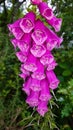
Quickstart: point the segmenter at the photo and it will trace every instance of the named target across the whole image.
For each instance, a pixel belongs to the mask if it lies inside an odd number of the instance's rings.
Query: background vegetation
[[[51,3],[54,8],[55,6],[55,11],[54,9],[55,14],[62,18],[63,20],[62,28],[59,34],[63,36],[64,40],[61,47],[59,49],[55,49],[53,53],[58,63],[58,67],[56,67],[55,71],[57,75],[61,82],[57,90],[55,90],[55,95],[52,91],[54,98],[50,101],[49,106],[48,104],[49,110],[47,114],[46,114],[44,118],[40,117],[36,112],[35,109],[29,108],[25,102],[26,95],[22,91],[21,89],[23,81],[18,75],[20,73],[19,71],[20,63],[17,59],[15,55],[14,49],[11,43],[10,42],[10,35],[7,28],[7,24],[10,23],[23,16],[23,7],[27,7],[26,6],[25,0],[22,1],[24,2],[20,2],[17,0],[8,0],[8,5],[6,4],[6,0],[0,0],[0,130],[73,130],[73,38],[73,1],[71,0],[52,0]],[[27,10],[35,10],[36,7],[33,7],[30,9],[31,5]],[[45,0],[49,3],[49,0]],[[13,5],[10,7],[11,3]]]

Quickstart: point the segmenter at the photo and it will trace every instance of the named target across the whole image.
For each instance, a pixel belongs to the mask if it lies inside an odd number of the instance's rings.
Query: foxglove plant
[[[54,70],[57,65],[57,64],[51,51],[56,47],[59,47],[63,40],[63,38],[58,37],[53,31],[46,26],[42,20],[36,18],[36,14],[31,11],[30,11],[23,17],[11,24],[8,24],[9,31],[13,34],[15,38],[11,39],[12,45],[13,45],[16,52],[16,55],[18,59],[21,63],[21,65],[20,69],[21,73],[19,75],[23,80],[24,82],[22,86],[22,89],[26,94],[27,95],[26,102],[31,107],[36,107],[37,112],[43,117],[48,110],[48,103],[51,98],[52,98],[51,91],[50,92],[51,88],[53,90],[57,88],[59,83],[59,81],[56,76],[53,70]],[[38,7],[40,13],[53,28],[54,26],[54,28],[56,32],[60,30],[61,26],[62,20],[61,18],[57,18],[54,14],[51,8],[49,8],[46,2],[42,2],[42,0],[31,0],[31,1],[33,5],[37,5],[37,9]],[[19,49],[16,49],[17,48]],[[17,50],[19,51],[16,51]]]

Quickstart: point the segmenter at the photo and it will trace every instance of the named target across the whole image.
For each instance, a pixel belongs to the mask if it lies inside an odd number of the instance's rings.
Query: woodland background
[[[25,2],[27,1],[23,0],[22,2],[19,2],[19,0],[7,0],[8,5],[6,4],[6,0],[0,0],[0,130],[73,130],[73,1],[71,0],[51,0],[51,3],[53,7],[55,7],[54,13],[63,19],[63,22],[61,30],[58,34],[58,35],[63,36],[64,40],[60,48],[58,49],[54,49],[53,53],[58,64],[58,65],[55,70],[56,73],[60,81],[59,87],[54,91],[56,96],[55,98],[55,95],[48,105],[49,109],[48,113],[46,114],[44,118],[40,117],[37,112],[33,109],[28,107],[28,106],[25,102],[26,95],[23,93],[21,89],[23,81],[18,75],[20,72],[19,67],[20,69],[20,63],[18,60],[15,55],[14,49],[11,43],[10,44],[10,39],[9,32],[7,26],[8,23],[11,23],[21,17],[23,17],[23,10],[25,13],[25,9],[23,9],[23,7],[27,8],[27,10],[33,10],[35,13],[36,7],[37,6],[32,7],[30,4],[28,9],[27,7]],[[46,0],[48,3],[49,1]]]

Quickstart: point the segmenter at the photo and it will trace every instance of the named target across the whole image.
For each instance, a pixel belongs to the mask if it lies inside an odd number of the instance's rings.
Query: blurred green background
[[[8,23],[10,23],[23,16],[23,11],[26,12],[26,8],[28,10],[33,10],[35,13],[36,7],[37,6],[32,7],[34,6],[29,5],[28,9],[25,0],[21,2],[18,1],[20,0],[0,0],[0,130],[73,130],[73,1],[71,0],[51,0],[51,1],[51,3],[54,8],[54,13],[63,19],[63,22],[61,30],[58,34],[59,36],[63,35],[64,40],[60,48],[58,49],[54,49],[53,53],[58,64],[58,65],[55,70],[56,73],[60,81],[59,87],[54,91],[52,100],[50,101],[48,106],[49,110],[47,114],[43,118],[39,116],[35,109],[30,108],[25,102],[26,97],[25,93],[23,93],[21,89],[23,81],[18,75],[20,72],[20,63],[17,58],[16,58],[14,49],[11,43],[10,42],[10,35],[7,26]],[[43,0],[49,3],[50,1],[50,0]]]

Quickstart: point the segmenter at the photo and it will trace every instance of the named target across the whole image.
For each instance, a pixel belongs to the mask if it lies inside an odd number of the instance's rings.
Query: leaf
[[[62,75],[65,76],[69,76],[73,73],[69,70],[64,70],[66,71],[63,71]]]
[[[59,66],[64,69],[68,69],[69,68],[68,64],[64,63],[59,63]]]

